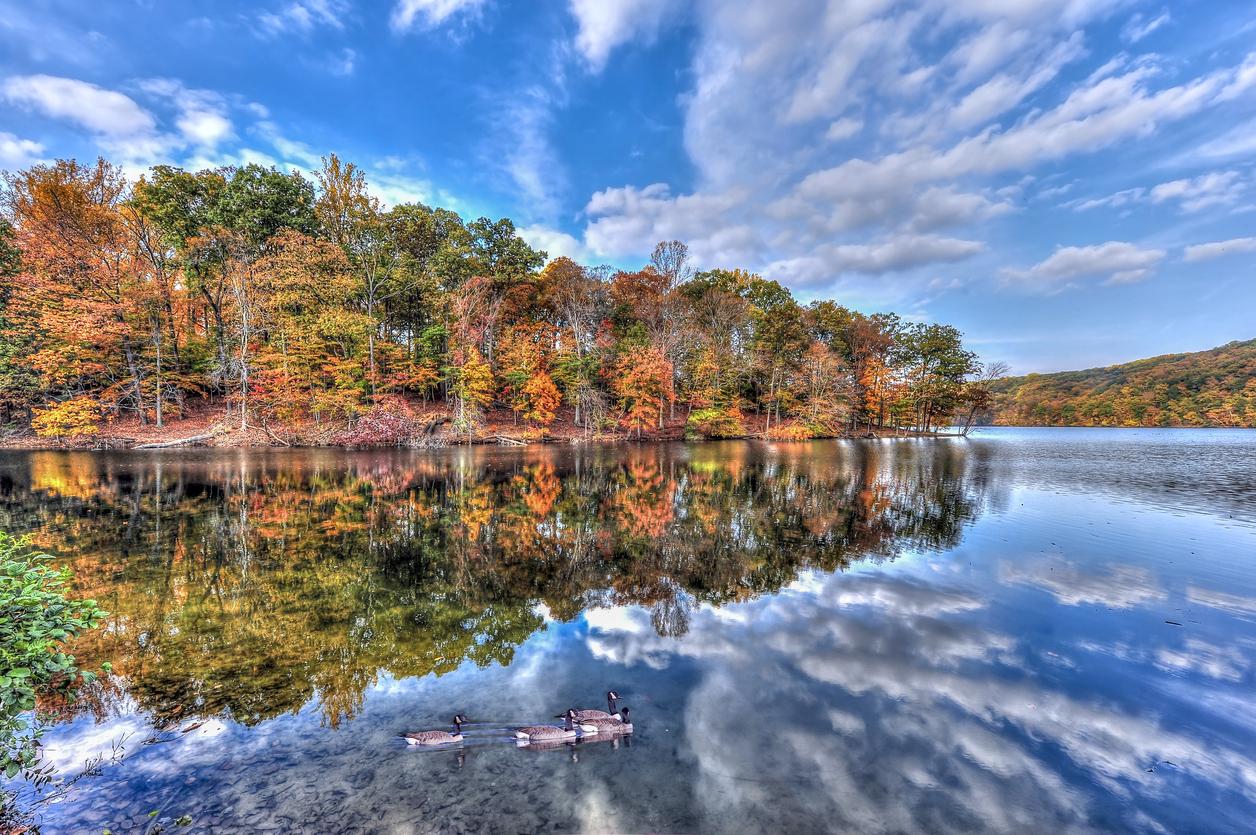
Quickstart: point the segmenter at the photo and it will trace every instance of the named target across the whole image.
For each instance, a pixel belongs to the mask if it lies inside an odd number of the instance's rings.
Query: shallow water
[[[151,810],[194,819],[190,831],[544,832],[991,831],[1250,832],[1256,801],[1256,432],[1192,430],[984,430],[969,439],[449,450],[440,452],[287,450],[132,453],[0,453],[0,528],[35,531],[112,615],[75,649],[88,668],[111,660],[115,674],[75,706],[61,706],[46,753],[70,777],[96,752],[119,754],[40,812],[45,832],[142,831]],[[611,687],[634,709],[632,740],[518,749],[502,730],[511,723],[544,721],[567,706],[598,707]],[[454,751],[408,748],[399,733],[446,726],[454,711],[471,717],[467,741]]]

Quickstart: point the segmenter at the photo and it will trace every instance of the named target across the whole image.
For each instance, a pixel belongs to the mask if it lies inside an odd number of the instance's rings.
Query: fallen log
[[[131,448],[136,450],[169,448],[198,443],[211,439],[217,432],[210,432],[185,438],[168,441],[139,444]]]
[[[502,435],[493,435],[492,438],[496,440],[498,444],[508,446],[525,446],[527,442],[517,439]]]

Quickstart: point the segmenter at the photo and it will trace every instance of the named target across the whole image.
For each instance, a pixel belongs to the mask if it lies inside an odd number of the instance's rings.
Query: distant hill
[[[1102,368],[1005,378],[991,384],[995,395],[993,422],[1000,425],[1081,426],[1189,426],[1256,427],[1256,338],[1194,353],[1170,354]]]

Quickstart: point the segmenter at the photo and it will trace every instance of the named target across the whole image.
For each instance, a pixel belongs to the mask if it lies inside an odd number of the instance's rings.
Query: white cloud
[[[262,12],[257,16],[262,35],[273,36],[292,33],[299,34],[308,34],[318,28],[343,29],[345,20],[351,8],[347,0],[294,0],[273,11]]]
[[[1228,255],[1256,252],[1256,237],[1244,237],[1232,239],[1187,246],[1184,252],[1184,259],[1189,262],[1208,260]]]
[[[583,243],[570,234],[539,224],[518,228],[518,234],[533,247],[545,251],[549,260],[561,257],[567,257],[579,262],[587,262],[593,259],[593,255],[587,249]]]
[[[620,258],[647,252],[660,240],[679,239],[688,241],[695,261],[702,264],[745,263],[755,255],[760,243],[748,226],[728,222],[733,211],[748,199],[748,195],[736,192],[721,194],[708,193],[674,196],[666,184],[656,183],[643,188],[627,187],[606,189],[593,194],[585,210],[591,219],[585,231],[585,242],[592,251],[603,257]]]
[[[1105,276],[1114,283],[1130,283],[1146,277],[1165,257],[1165,251],[1157,249],[1141,249],[1128,242],[1110,241],[1099,245],[1058,247],[1050,256],[1027,270],[1006,270],[1006,277],[1031,285],[1054,286],[1084,277]]]
[[[416,28],[427,30],[438,27],[456,16],[476,13],[482,7],[484,0],[398,0],[391,14],[390,25],[394,31],[403,32]]]
[[[1121,34],[1122,38],[1131,44],[1136,43],[1163,26],[1171,22],[1171,14],[1165,9],[1157,17],[1149,18],[1141,13],[1135,13],[1123,28]]]
[[[357,57],[357,53],[354,49],[346,47],[339,52],[330,56],[327,62],[327,66],[329,70],[333,75],[342,76],[349,76],[353,74],[356,67]]]
[[[838,141],[852,137],[862,131],[864,126],[863,120],[850,117],[843,117],[831,122],[825,134],[825,138],[831,141]]]
[[[592,70],[599,71],[604,67],[610,54],[616,47],[634,39],[652,40],[666,15],[679,4],[674,0],[569,0],[570,11],[577,23],[575,46]]]
[[[1070,206],[1079,211],[1083,211],[1098,208],[1119,208],[1139,202],[1147,194],[1147,189],[1140,187],[1136,187],[1116,192],[1105,197],[1074,201]]]
[[[1152,189],[1149,196],[1153,203],[1160,203],[1171,200],[1179,202],[1183,211],[1194,212],[1219,204],[1232,204],[1240,198],[1246,185],[1238,171],[1225,171],[1213,172],[1193,178],[1177,180],[1160,184]]]
[[[1187,158],[1202,157],[1216,159],[1228,159],[1256,154],[1256,119],[1251,119],[1236,126],[1188,153]]]
[[[0,131],[0,169],[13,170],[25,167],[36,161],[43,153],[43,146],[39,143],[32,140],[23,139],[11,133],[4,131]]]
[[[1231,170],[1206,173],[1198,176],[1162,183],[1150,188],[1136,187],[1119,191],[1104,197],[1073,201],[1069,205],[1079,211],[1101,208],[1119,208],[1143,202],[1154,204],[1176,202],[1184,212],[1191,213],[1215,206],[1233,204],[1240,199],[1248,186],[1239,172]]]
[[[139,88],[148,94],[168,102],[176,111],[175,126],[183,139],[190,144],[206,149],[212,149],[222,142],[234,136],[234,129],[228,114],[228,105],[222,96],[212,91],[187,88],[178,80],[157,78],[139,82]]]
[[[905,296],[921,290],[917,267],[971,256],[982,250],[982,222],[1011,213],[1026,196],[1025,181],[1045,165],[1149,137],[1166,125],[1193,117],[1240,94],[1255,83],[1256,58],[1186,76],[1167,73],[1156,56],[1115,56],[1091,74],[1070,72],[1103,41],[1087,42],[1086,28],[1128,5],[1122,0],[1042,0],[946,2],[939,0],[869,0],[859,3],[764,4],[709,0],[683,8],[695,36],[689,87],[678,99],[684,118],[684,148],[694,168],[693,184],[682,191],[672,183],[624,184],[603,189],[590,196],[581,243],[592,253],[619,258],[642,257],[660,238],[684,238],[703,266],[735,263],[758,270],[787,269],[795,281],[817,282],[849,270],[910,272],[893,283],[876,282]],[[578,28],[573,48],[595,70],[624,42],[653,36],[670,17],[681,14],[680,4],[655,0],[569,1]],[[1222,199],[1218,183],[1198,183],[1208,194],[1160,198],[1195,212]],[[1147,256],[1138,265],[1106,273],[1114,280],[1132,281],[1147,275]],[[1059,258],[1041,269],[1057,269]]]
[[[779,260],[769,265],[767,272],[799,285],[826,285],[844,273],[857,273],[875,275],[906,270],[930,264],[961,261],[973,257],[986,249],[982,242],[929,235],[902,235],[874,243],[822,245],[810,255],[800,258]]]
[[[43,75],[9,77],[0,89],[4,98],[10,102],[53,118],[73,122],[101,136],[114,137],[131,137],[149,134],[155,130],[156,122],[152,115],[127,95],[80,80]]]

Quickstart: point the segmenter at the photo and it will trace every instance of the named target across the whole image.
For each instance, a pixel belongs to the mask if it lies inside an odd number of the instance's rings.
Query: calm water
[[[87,758],[122,741],[121,754],[42,811],[45,832],[140,831],[150,810],[193,817],[192,831],[577,832],[1251,831],[1256,808],[1256,431],[984,430],[965,440],[408,451],[211,451],[138,454],[0,453],[0,527],[30,531],[77,572],[79,585],[112,613],[76,650],[88,667],[111,660],[115,674],[62,716],[47,738],[49,758],[72,776]],[[596,707],[613,687],[634,710],[632,743],[590,742],[543,751],[518,749],[497,730],[508,723],[544,720],[570,705]],[[456,710],[476,722],[460,750],[428,752],[403,746],[398,733],[445,725]]]

